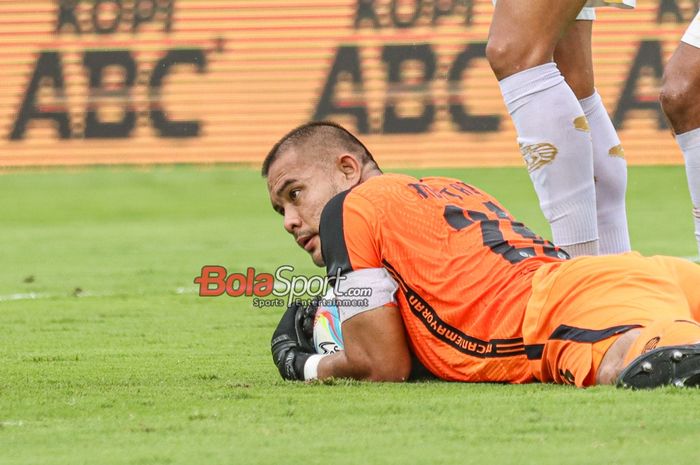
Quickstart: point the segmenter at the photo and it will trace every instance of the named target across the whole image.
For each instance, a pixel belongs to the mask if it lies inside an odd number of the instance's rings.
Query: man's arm
[[[347,191],[337,195],[327,203],[322,213],[319,230],[323,256],[329,277],[342,276],[341,282],[334,282],[342,300],[343,290],[356,288],[373,290],[363,306],[338,304],[344,343],[344,351],[321,358],[310,373],[320,378],[339,377],[376,381],[405,381],[410,375],[411,363],[405,329],[399,310],[395,305],[395,295],[398,285],[382,266],[378,227],[381,217],[370,199]]]
[[[401,382],[408,379],[411,368],[411,361],[403,323],[399,310],[396,306],[383,306],[363,312],[343,322],[342,327],[344,343],[344,350],[322,358],[318,366],[318,378],[322,379],[331,377],[350,378],[361,380]]]

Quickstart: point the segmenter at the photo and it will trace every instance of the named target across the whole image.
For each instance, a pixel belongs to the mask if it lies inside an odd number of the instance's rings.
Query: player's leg
[[[666,66],[660,98],[662,107],[672,126],[678,143],[684,155],[687,177],[693,208],[693,213],[695,225],[695,235],[700,251],[700,13],[698,13],[683,37],[682,41]]]
[[[594,78],[591,43],[593,19],[582,20],[579,15],[566,31],[557,44],[554,53],[554,60],[569,86],[579,100],[589,97],[594,93]],[[582,12],[594,11],[594,9],[584,8]]]
[[[495,8],[486,51],[487,58],[499,82],[504,99],[518,134],[518,142],[539,199],[541,208],[551,227],[554,242],[565,248],[573,255],[598,254],[598,241],[591,136],[581,105],[553,61],[555,47],[584,5],[586,0],[499,0]]]
[[[700,11],[689,26],[678,47],[665,67],[662,87],[660,98],[662,106],[676,134],[682,134],[700,127],[700,107],[697,103],[700,89]]]
[[[677,284],[684,293],[690,309],[691,315],[694,321],[700,322],[700,265],[687,260],[676,257],[662,256],[655,256],[650,258],[658,268],[668,274]]]
[[[625,367],[645,350],[700,342],[700,324],[693,321],[687,296],[673,275],[667,272],[657,261],[634,254],[624,254],[615,256],[581,258],[562,264],[545,266],[534,276],[532,295],[528,304],[523,329],[525,343],[530,349],[529,355],[538,354],[539,358],[531,357],[533,373],[539,380],[546,382],[568,383],[583,386],[614,383]],[[689,368],[700,370],[700,355],[697,356],[698,366]],[[673,380],[667,379],[665,385]]]
[[[600,96],[595,89],[591,46],[592,26],[596,11],[592,8],[584,8],[575,21],[560,40],[554,52],[554,60],[582,106],[591,131],[596,199],[596,208],[600,254],[611,254],[630,251],[630,243],[626,216],[625,195],[627,180],[627,168],[619,138]]]
[[[654,319],[643,327],[630,331],[619,338],[606,353],[597,372],[596,384],[611,384],[617,382],[620,386],[640,388],[653,387],[672,383],[682,386],[700,386],[700,290],[697,285],[700,281],[700,266],[685,260],[674,257],[656,256],[645,259],[646,265],[656,269],[657,276],[675,286],[685,298],[690,312],[689,318],[684,317],[685,309],[679,309],[683,305],[677,303],[672,307],[655,309],[649,305],[648,310],[654,312]]]
[[[617,339],[606,352],[596,373],[596,384],[617,384],[622,387],[649,388],[672,384],[680,386],[700,386],[700,323],[690,320],[676,317],[655,320],[642,328],[628,332]]]

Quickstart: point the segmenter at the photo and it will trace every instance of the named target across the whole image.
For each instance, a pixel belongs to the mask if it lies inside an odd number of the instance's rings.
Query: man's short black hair
[[[369,163],[380,169],[371,153],[360,140],[339,124],[328,121],[312,121],[299,126],[289,132],[276,143],[270,151],[263,162],[262,169],[262,176],[267,178],[272,163],[285,151],[290,148],[306,146],[314,148],[317,156],[328,157],[343,152],[352,154],[357,156],[363,165]]]

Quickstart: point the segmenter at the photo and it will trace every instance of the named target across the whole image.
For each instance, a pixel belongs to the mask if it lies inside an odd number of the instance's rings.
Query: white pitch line
[[[176,294],[191,294],[198,293],[199,289],[196,287],[190,287],[184,288],[186,287],[177,287],[175,291]]]
[[[0,301],[28,300],[50,297],[48,294],[43,294],[31,292],[32,293],[18,293],[6,295],[0,295]]]
[[[76,297],[74,298],[95,297],[111,297],[119,295],[124,295],[124,293],[82,291],[75,295],[71,294],[47,293],[39,293],[35,292],[25,293],[17,293],[5,295],[0,295],[0,302],[7,301],[32,300],[55,298]],[[180,295],[189,294],[195,294],[198,292],[198,288],[194,287],[178,287],[172,293]]]
[[[0,421],[0,427],[11,426],[18,426],[20,427],[24,425],[24,422],[21,420],[6,420],[4,421]]]

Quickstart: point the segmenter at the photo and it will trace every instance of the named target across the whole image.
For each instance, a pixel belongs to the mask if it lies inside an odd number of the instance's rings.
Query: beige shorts
[[[596,18],[595,7],[610,6],[621,8],[634,8],[636,5],[636,0],[589,0],[577,16],[575,20],[595,20]],[[492,0],[494,5],[497,3],[497,0]]]
[[[698,48],[700,48],[700,13],[700,11],[691,22],[683,36],[681,41]]]

